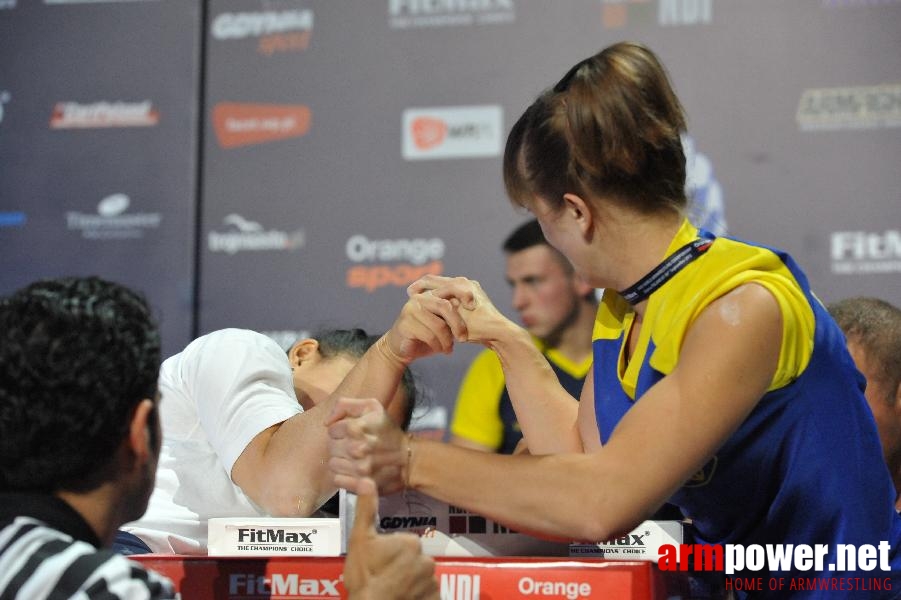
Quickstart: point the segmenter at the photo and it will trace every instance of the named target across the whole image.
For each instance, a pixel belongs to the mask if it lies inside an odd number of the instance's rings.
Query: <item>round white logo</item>
[[[120,215],[127,209],[130,204],[130,198],[125,194],[124,193],[113,194],[102,199],[98,204],[97,210],[99,215],[106,217],[112,217]]]

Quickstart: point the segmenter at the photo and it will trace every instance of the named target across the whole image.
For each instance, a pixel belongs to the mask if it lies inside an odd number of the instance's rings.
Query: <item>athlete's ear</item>
[[[574,220],[583,236],[589,237],[593,224],[594,216],[588,203],[579,195],[572,193],[567,193],[563,195],[565,214]]]
[[[132,455],[136,457],[137,463],[142,465],[150,459],[151,453],[156,452],[155,444],[158,434],[150,429],[157,426],[157,422],[152,415],[155,405],[151,399],[143,399],[138,404],[133,412],[129,426],[128,444]]]
[[[296,342],[288,352],[289,363],[293,367],[299,366],[302,362],[312,360],[317,360],[321,357],[318,352],[319,343],[316,339],[306,338]]]

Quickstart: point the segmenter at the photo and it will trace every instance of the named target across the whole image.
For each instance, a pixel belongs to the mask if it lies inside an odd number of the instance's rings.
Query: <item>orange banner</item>
[[[231,148],[302,136],[309,131],[311,119],[311,110],[305,105],[244,104],[236,103],[219,103],[213,108],[212,115],[214,130],[220,145],[224,148]]]

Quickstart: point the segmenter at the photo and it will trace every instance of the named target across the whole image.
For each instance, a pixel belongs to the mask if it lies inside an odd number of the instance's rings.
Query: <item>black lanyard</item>
[[[622,297],[629,303],[634,306],[646,299],[686,266],[708,250],[714,240],[705,238],[698,238],[680,248],[637,282],[625,290],[619,292]]]

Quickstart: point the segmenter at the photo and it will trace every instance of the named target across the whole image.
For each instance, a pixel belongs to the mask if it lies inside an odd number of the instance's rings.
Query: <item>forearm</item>
[[[405,362],[388,346],[387,339],[388,333],[371,346],[357,364],[350,371],[326,403],[328,410],[323,419],[328,416],[334,404],[335,398],[343,396],[348,397],[368,398],[373,397],[386,407],[396,393],[406,367]]]
[[[245,450],[245,454],[257,457],[255,461],[237,462],[233,478],[242,481],[242,488],[269,513],[278,516],[307,516],[317,509],[337,491],[328,467],[328,431],[326,423],[338,397],[374,397],[385,407],[395,393],[405,366],[374,344],[348,374],[333,394],[316,406],[285,421],[253,443],[256,447]]]
[[[499,358],[504,371],[505,383],[519,423],[530,450],[533,454],[548,454],[566,452],[581,452],[583,448],[576,425],[578,409],[577,401],[561,386],[557,377],[547,360],[535,346],[529,334],[524,330],[512,324],[503,331],[489,344]]]
[[[413,439],[408,478],[410,487],[448,503],[468,509],[518,530],[571,539],[600,541],[634,526],[644,518],[643,511],[617,493],[615,470],[605,468],[598,455],[568,454],[548,456],[518,456],[489,455],[434,442]]]
[[[387,340],[383,338],[371,346],[330,397],[308,413],[315,430],[307,437],[310,446],[303,451],[309,456],[320,457],[311,468],[309,473],[310,483],[321,495],[315,506],[311,506],[311,511],[315,509],[329,498],[338,489],[334,486],[332,474],[325,459],[328,455],[328,430],[326,424],[338,397],[375,398],[385,408],[397,392],[406,365],[385,346]]]

